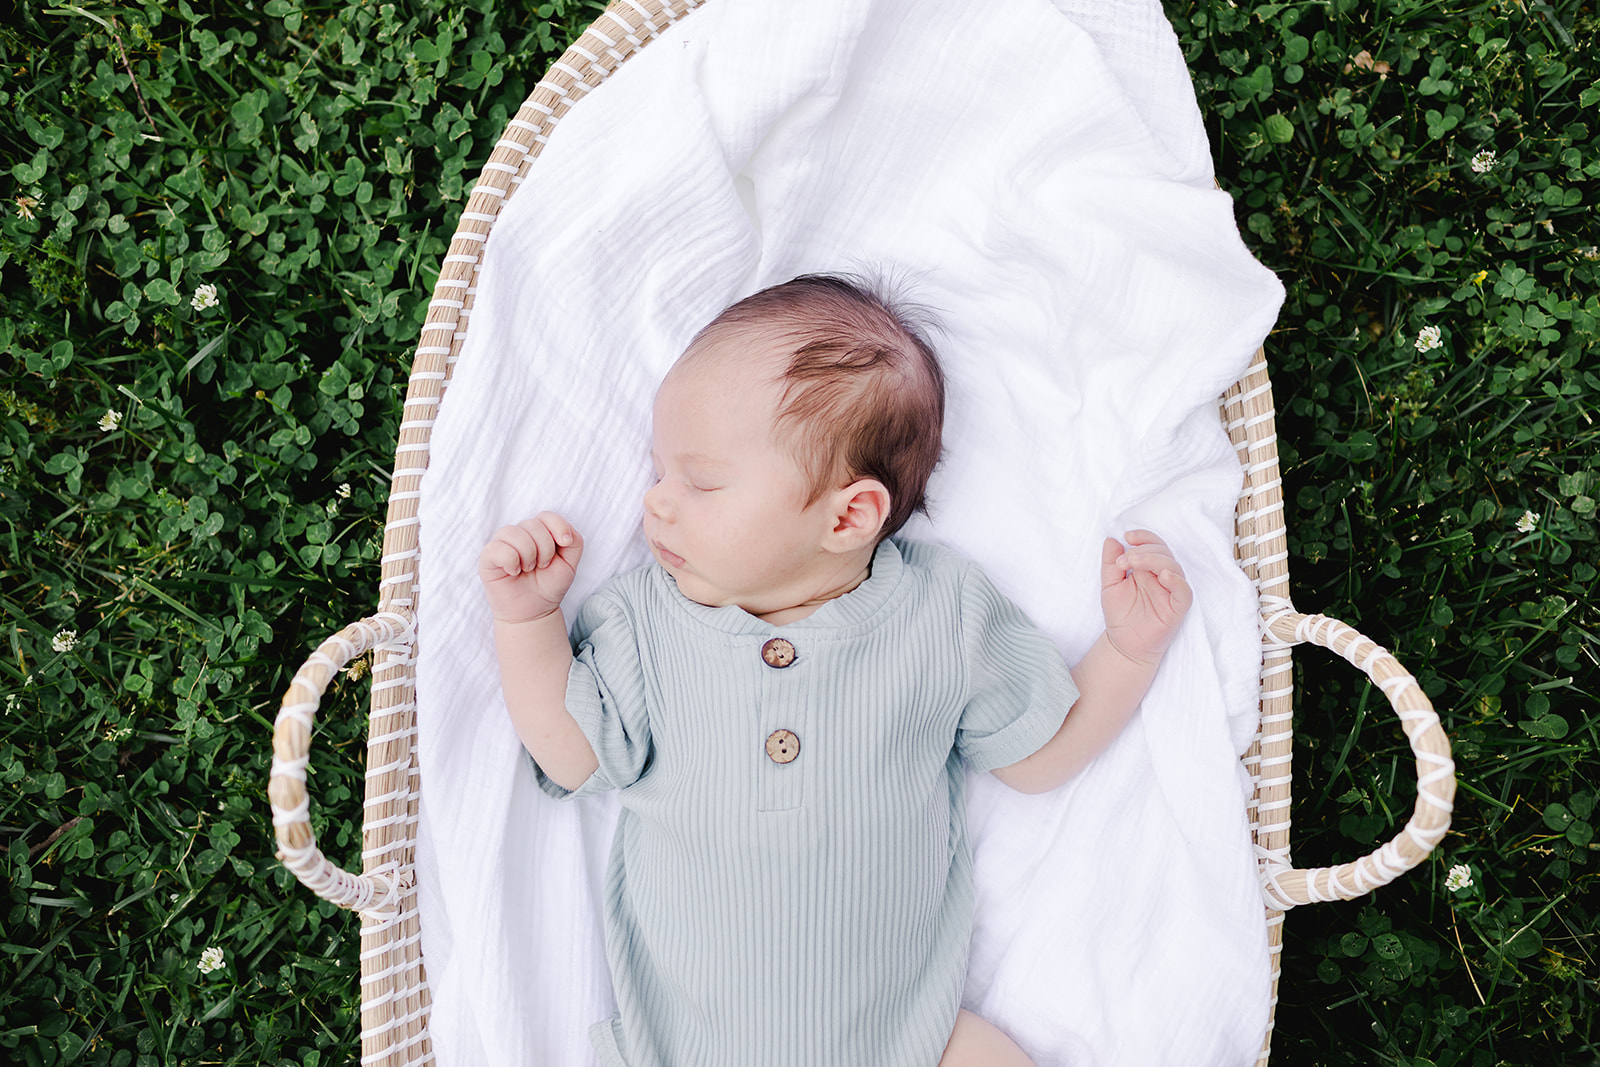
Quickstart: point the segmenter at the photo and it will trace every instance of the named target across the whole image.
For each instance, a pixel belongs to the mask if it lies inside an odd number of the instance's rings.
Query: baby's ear
[[[865,546],[877,544],[880,532],[890,513],[891,501],[889,492],[879,480],[864,477],[838,490],[833,496],[835,525],[830,532],[839,551],[852,551]]]

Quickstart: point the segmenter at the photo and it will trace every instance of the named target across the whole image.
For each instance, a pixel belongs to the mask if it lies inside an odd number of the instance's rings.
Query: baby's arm
[[[1071,673],[1080,695],[1055,736],[1030,757],[992,772],[1004,783],[1024,793],[1040,793],[1056,788],[1077,774],[1120,733],[1146,693],[1175,630],[1192,603],[1192,593],[1180,567],[1163,541],[1149,530],[1127,532],[1128,549],[1108,537],[1102,553],[1102,606],[1108,626]]]
[[[513,526],[501,527],[480,554],[479,573],[495,619],[495,643],[506,707],[520,740],[547,776],[565,789],[576,790],[599,765],[593,749],[565,705],[567,681],[573,657],[559,603],[571,585],[583,547],[582,537],[563,517],[548,511]]]

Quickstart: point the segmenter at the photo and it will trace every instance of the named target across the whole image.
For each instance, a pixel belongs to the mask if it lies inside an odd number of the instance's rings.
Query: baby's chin
[[[787,606],[777,605],[769,598],[732,593],[716,588],[685,568],[672,566],[663,562],[663,567],[674,580],[680,592],[692,602],[708,607],[737,607],[749,614],[758,617],[788,610]]]
[[[681,557],[676,557],[657,546],[651,545],[652,556],[674,581],[680,592],[688,599],[703,606],[714,607],[726,606],[728,602],[717,597],[698,576],[687,570]]]

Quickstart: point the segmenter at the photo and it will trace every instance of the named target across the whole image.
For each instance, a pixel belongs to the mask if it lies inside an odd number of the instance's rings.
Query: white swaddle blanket
[[[1244,810],[1251,788],[1237,761],[1255,730],[1259,650],[1255,594],[1232,560],[1232,512],[1242,476],[1217,417],[1217,396],[1238,377],[1274,321],[1282,290],[1239,242],[1228,196],[1213,189],[1206,141],[1177,44],[1155,0],[809,0],[711,0],[642,51],[568,114],[491,232],[462,357],[439,413],[422,490],[418,695],[423,798],[418,874],[434,1048],[443,1066],[591,1064],[586,1028],[613,1010],[598,916],[615,797],[558,804],[541,794],[505,714],[475,558],[495,527],[554,507],[583,530],[588,544],[567,613],[609,575],[649,559],[640,531],[651,401],[658,381],[695,331],[730,301],[803,272],[878,266],[907,279],[914,300],[936,310],[950,386],[945,461],[930,488],[930,515],[906,530],[972,556],[1077,661],[1102,628],[1097,571],[1101,539],[1140,526],[1161,532],[1186,568],[1197,599],[1137,717],[1109,751],[1066,788],[1038,798],[1012,794],[988,775],[971,779],[970,806],[979,899],[965,1004],[1001,1025],[1043,1066],[1248,1065],[1261,1045],[1270,997],[1264,919]]]

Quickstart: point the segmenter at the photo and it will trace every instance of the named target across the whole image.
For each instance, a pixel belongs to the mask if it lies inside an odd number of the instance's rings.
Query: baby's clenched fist
[[[555,612],[572,583],[583,548],[583,538],[559,513],[545,511],[530,519],[498,529],[480,554],[478,569],[495,621],[516,623],[536,620]]]

